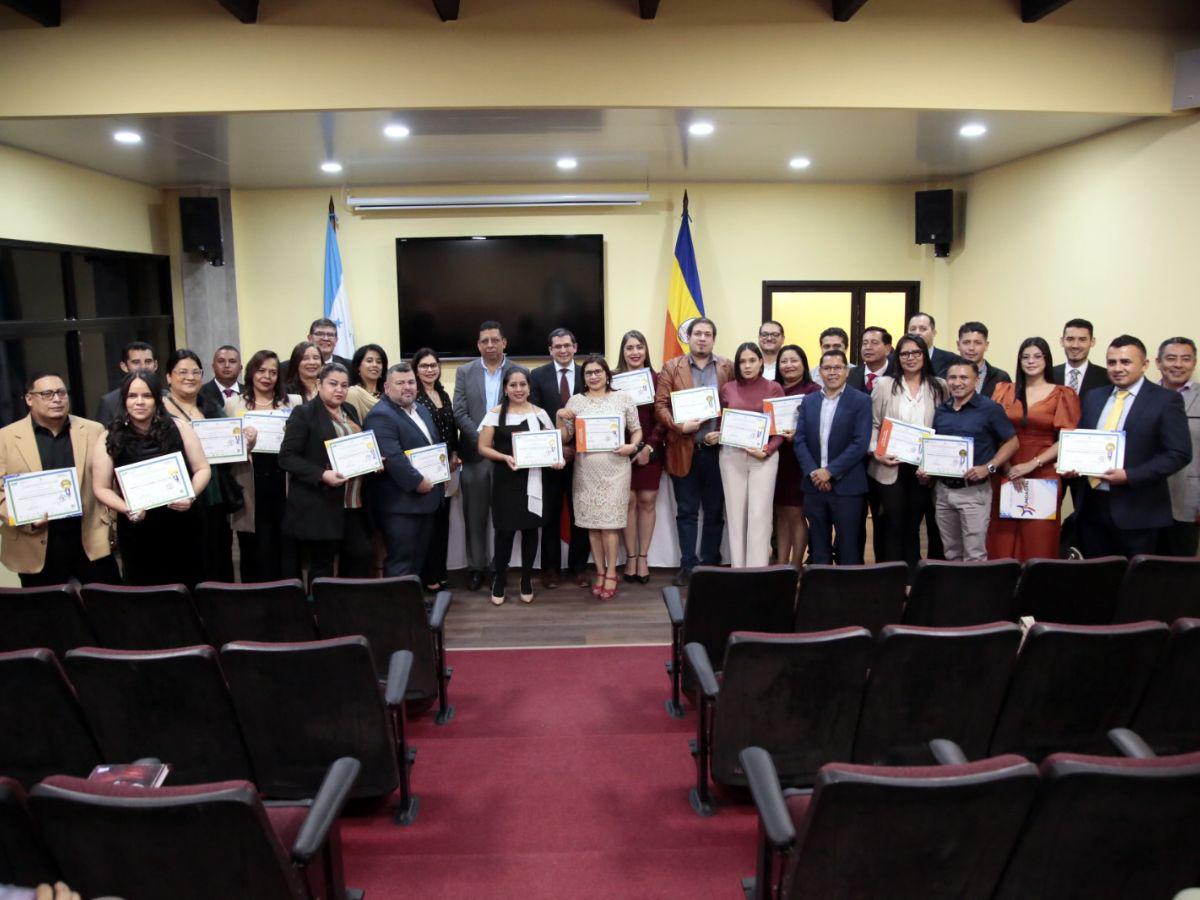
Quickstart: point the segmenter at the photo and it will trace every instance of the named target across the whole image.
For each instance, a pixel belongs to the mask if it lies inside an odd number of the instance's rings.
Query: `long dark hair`
[[[286,388],[288,392],[298,394],[303,399],[307,399],[307,392],[300,379],[299,370],[299,365],[307,349],[311,348],[319,350],[314,342],[302,341],[295,345],[290,357],[288,365]]]
[[[369,343],[358,348],[352,358],[349,372],[351,385],[363,385],[362,379],[359,371],[366,354],[371,351],[377,352],[382,361],[381,375],[377,380],[376,388],[378,392],[382,394],[382,385],[386,378],[386,373],[389,366],[387,354],[379,344]]]
[[[245,366],[244,382],[241,395],[248,409],[253,409],[256,401],[254,378],[265,362],[273,358],[279,366],[279,357],[274,351],[264,349],[254,353]],[[273,408],[278,408],[287,400],[282,377],[277,377],[273,391],[272,404]]]
[[[167,360],[163,371],[166,375],[170,375],[178,364],[185,359],[193,361],[201,371],[201,377],[203,378],[204,367],[198,355],[192,350],[185,348],[178,348],[170,354]]]
[[[781,387],[786,387],[779,361],[785,352],[792,351],[796,352],[799,356],[804,368],[804,373],[801,379],[800,384],[805,386],[814,384],[807,356],[804,350],[798,344],[788,344],[781,347],[776,357],[776,368],[775,381],[781,385]]]
[[[584,373],[588,365],[595,364],[600,366],[605,374],[605,385],[606,393],[614,391],[611,384],[612,376],[612,372],[605,358],[600,354],[591,354],[582,363],[580,369],[581,375]]]
[[[445,390],[440,379],[440,358],[434,349],[427,347],[422,347],[415,352],[411,357],[410,364],[418,381],[418,386],[423,393],[424,389],[419,377],[418,367],[421,361],[426,357],[432,357],[439,366],[439,377],[435,380],[434,387],[439,394],[444,394]]]
[[[173,419],[166,411],[164,405],[164,381],[157,372],[147,369],[134,369],[124,376],[120,386],[120,412],[109,426],[106,441],[106,448],[110,456],[116,459],[122,451],[133,443],[147,440],[166,450],[172,451],[181,447],[183,443]],[[127,410],[127,400],[132,384],[139,380],[143,382],[153,397],[155,406],[150,423],[148,434],[144,437],[134,429]]]
[[[1053,362],[1051,350],[1047,341],[1040,337],[1027,337],[1020,345],[1018,351],[1014,385],[1016,398],[1020,402],[1022,409],[1022,427],[1026,426],[1028,422],[1028,405],[1026,399],[1027,377],[1020,361],[1024,350],[1030,347],[1036,347],[1042,354],[1045,362],[1044,377],[1048,383],[1054,383],[1052,378]]]
[[[529,385],[530,375],[528,370],[520,366],[514,365],[503,374],[501,389],[501,397],[499,407],[499,420],[497,426],[497,432],[509,435],[507,417],[510,403],[507,391],[507,387],[512,377],[517,374],[523,375]]]
[[[622,337],[619,344],[619,362],[614,371],[618,373],[630,371],[626,361],[624,351],[626,343],[631,339],[635,339],[641,342],[645,351],[645,356],[644,367],[653,371],[651,363],[649,348],[649,344],[644,334],[637,330],[629,330]]]
[[[900,360],[900,353],[906,343],[911,344],[921,351],[923,363],[920,375],[921,385],[929,387],[937,404],[944,402],[947,397],[947,392],[942,383],[938,379],[931,360],[926,342],[918,335],[906,334],[897,341],[893,354],[892,373],[893,377],[892,390],[893,395],[901,391],[904,377],[904,373]]]
[[[740,358],[743,352],[748,350],[754,353],[758,357],[760,364],[760,368],[759,377],[761,377],[764,370],[764,359],[762,351],[756,343],[752,342],[744,342],[737,347],[733,359],[733,365],[736,381],[740,384],[747,382],[742,375],[740,367]]]

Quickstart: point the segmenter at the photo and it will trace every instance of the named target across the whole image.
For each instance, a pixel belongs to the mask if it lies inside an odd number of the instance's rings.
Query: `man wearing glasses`
[[[762,352],[764,369],[762,377],[767,380],[775,380],[778,355],[784,340],[784,330],[782,324],[774,320],[768,320],[761,324],[758,334],[758,343]]]
[[[306,340],[316,345],[320,354],[322,365],[331,362],[339,363],[345,367],[347,372],[351,372],[351,361],[334,353],[338,338],[337,324],[328,318],[320,318],[311,323]],[[288,361],[284,360],[281,364],[279,377],[281,381],[286,381],[288,374]]]
[[[24,587],[61,584],[73,578],[81,582],[119,583],[120,577],[111,553],[109,538],[110,522],[107,509],[95,499],[92,489],[89,462],[95,444],[105,440],[106,430],[97,422],[69,415],[69,397],[63,378],[55,372],[35,373],[26,384],[25,401],[30,411],[29,416],[0,429],[0,484],[4,476],[74,467],[83,512],[82,516],[17,526],[9,524],[8,498],[4,488],[0,487],[0,562],[17,574]]]

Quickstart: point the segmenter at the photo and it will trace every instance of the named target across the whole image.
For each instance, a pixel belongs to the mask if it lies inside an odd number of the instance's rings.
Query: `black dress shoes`
[[[469,576],[469,590],[474,591],[478,590],[482,587],[484,579],[484,572],[479,570],[471,570]]]

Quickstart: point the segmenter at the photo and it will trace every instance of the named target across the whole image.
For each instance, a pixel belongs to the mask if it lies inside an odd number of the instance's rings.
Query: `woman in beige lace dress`
[[[602,356],[592,355],[582,364],[582,371],[586,392],[572,396],[558,416],[565,444],[575,440],[577,454],[574,465],[573,494],[576,525],[589,530],[589,539],[597,573],[592,592],[599,599],[611,599],[617,592],[617,565],[622,533],[627,523],[628,495],[631,477],[631,457],[641,450],[642,433],[636,405],[631,396],[612,389],[610,368]],[[622,421],[612,449],[596,429],[577,438],[577,417],[616,416]],[[594,447],[599,443],[607,449],[585,450],[589,443]]]

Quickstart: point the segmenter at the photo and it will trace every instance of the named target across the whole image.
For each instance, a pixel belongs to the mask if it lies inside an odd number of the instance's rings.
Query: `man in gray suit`
[[[1183,399],[1192,448],[1192,462],[1168,478],[1171,499],[1173,524],[1160,532],[1158,551],[1166,556],[1195,557],[1200,546],[1200,384],[1193,380],[1197,359],[1196,343],[1191,339],[1184,337],[1170,337],[1159,346],[1156,363],[1162,376],[1161,386],[1179,392]]]
[[[136,369],[146,369],[156,372],[157,364],[153,347],[145,342],[135,341],[125,345],[122,354],[122,360],[119,364],[123,379],[126,374]],[[120,407],[120,391],[119,387],[103,395],[98,404],[95,420],[107,427],[120,415],[124,412]]]
[[[493,463],[481,457],[477,449],[479,424],[489,410],[497,406],[501,400],[503,376],[512,365],[504,353],[507,345],[500,323],[487,320],[480,325],[477,346],[482,357],[458,368],[455,377],[453,410],[460,433],[459,453],[462,460],[461,480],[470,590],[478,590],[482,585],[489,566],[488,527],[490,512],[491,479]]]

